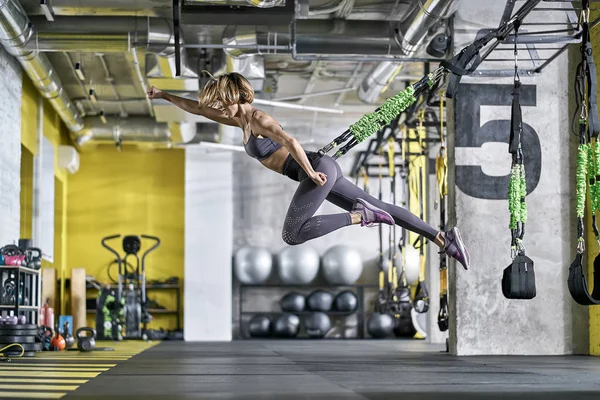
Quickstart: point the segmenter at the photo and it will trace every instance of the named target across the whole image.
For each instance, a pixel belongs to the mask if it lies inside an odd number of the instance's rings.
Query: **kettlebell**
[[[56,327],[55,332],[55,336],[52,338],[50,346],[51,350],[56,351],[61,351],[65,349],[66,347],[66,343],[64,338],[60,335],[58,327]]]
[[[69,326],[68,322],[65,322],[63,326],[63,336],[65,340],[66,344],[67,349],[68,348],[72,347],[75,341],[74,337],[69,333]]]
[[[42,326],[40,327],[41,335],[41,341],[43,345],[43,350],[49,351],[51,347],[51,341],[53,334],[53,333],[52,329],[46,326]]]
[[[78,329],[76,333],[77,341],[77,346],[80,351],[85,352],[92,351],[96,345],[95,340],[96,336],[96,332],[93,328],[87,327],[83,327]],[[81,334],[84,332],[89,332],[90,334],[88,337]]]
[[[35,270],[39,270],[41,267],[42,251],[38,248],[28,248],[26,251],[26,265],[27,267]]]

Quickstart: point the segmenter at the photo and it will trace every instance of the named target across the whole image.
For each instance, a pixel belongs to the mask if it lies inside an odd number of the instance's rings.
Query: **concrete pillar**
[[[186,341],[229,341],[232,337],[232,270],[231,263],[233,232],[232,179],[232,157],[230,153],[207,154],[203,149],[187,148],[185,166],[185,261],[184,300],[184,337]]]
[[[570,133],[571,111],[568,92],[572,86],[567,53],[560,56],[537,77],[522,76],[522,101],[529,213],[526,228],[525,244],[527,253],[535,262],[537,296],[532,300],[509,300],[503,296],[501,288],[502,270],[511,263],[508,200],[508,175],[512,159],[508,151],[511,98],[514,62],[512,51],[496,52],[490,55],[491,59],[506,58],[507,62],[484,62],[478,70],[502,69],[510,71],[506,78],[463,78],[456,100],[449,102],[449,189],[450,225],[458,224],[471,255],[471,269],[466,271],[454,263],[450,263],[450,352],[459,355],[494,354],[515,354],[544,355],[577,353],[586,347],[587,324],[581,313],[588,312],[574,305],[567,288],[568,267],[574,258],[576,229],[573,208],[575,154],[573,146],[575,137]],[[461,2],[455,20],[455,53],[474,40],[477,30],[498,27],[506,2],[485,0],[476,2]],[[526,22],[566,21],[566,15],[563,11],[549,13],[533,12]],[[519,53],[520,67],[529,69],[532,64],[529,53],[522,49]],[[539,50],[540,58],[546,58],[550,52]]]

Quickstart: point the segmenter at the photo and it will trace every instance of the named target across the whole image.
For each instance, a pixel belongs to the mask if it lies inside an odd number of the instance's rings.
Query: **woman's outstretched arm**
[[[149,98],[161,98],[170,102],[179,108],[185,111],[196,115],[200,115],[219,123],[231,126],[239,127],[234,121],[228,118],[220,111],[211,107],[199,106],[198,102],[193,100],[174,95],[163,91],[154,87],[149,87],[147,94]]]

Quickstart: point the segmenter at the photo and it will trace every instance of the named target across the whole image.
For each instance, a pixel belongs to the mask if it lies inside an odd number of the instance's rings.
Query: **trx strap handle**
[[[514,86],[512,96],[510,137],[509,142],[509,151],[512,155],[512,164],[509,182],[509,201],[510,221],[509,226],[511,233],[511,253],[513,260],[511,264],[504,269],[502,279],[502,291],[504,296],[509,299],[533,299],[536,295],[534,264],[533,260],[526,256],[523,241],[527,216],[526,199],[527,190],[526,185],[522,137],[523,132],[522,112],[520,102],[520,91],[521,83],[518,73],[517,54],[517,36],[520,23],[515,23],[515,45],[514,49],[515,61],[515,67]]]
[[[594,261],[594,276],[593,280],[594,284],[594,288],[592,294],[589,293],[588,288],[587,281],[583,267],[583,255],[579,252],[569,269],[568,284],[569,290],[574,300],[581,305],[596,305],[600,304],[600,260],[597,256]]]

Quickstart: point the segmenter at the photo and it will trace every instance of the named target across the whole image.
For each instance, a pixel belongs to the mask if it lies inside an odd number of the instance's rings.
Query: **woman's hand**
[[[162,98],[164,93],[164,92],[157,88],[153,86],[151,86],[151,87],[147,89],[147,95],[149,99],[155,99]]]
[[[319,186],[324,186],[327,180],[327,175],[321,172],[315,172],[309,177]]]

